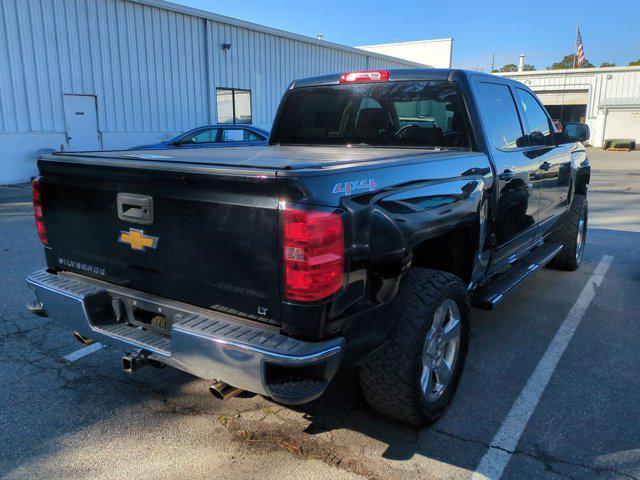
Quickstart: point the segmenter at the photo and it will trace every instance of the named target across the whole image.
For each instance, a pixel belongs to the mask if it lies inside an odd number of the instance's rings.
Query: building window
[[[252,124],[251,99],[251,90],[246,90],[222,88],[216,88],[217,113],[218,123],[223,124]]]

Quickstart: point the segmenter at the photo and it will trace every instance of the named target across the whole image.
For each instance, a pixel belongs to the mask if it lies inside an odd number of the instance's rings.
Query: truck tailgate
[[[154,170],[80,163],[41,160],[39,164],[42,180],[43,207],[49,245],[47,260],[49,269],[66,270],[197,306],[227,312],[278,325],[280,295],[278,241],[278,186],[274,172],[261,170],[254,175],[245,174]],[[120,219],[117,194],[130,194],[144,200],[149,197],[153,220],[146,223]],[[137,206],[128,203],[126,195],[121,212]]]

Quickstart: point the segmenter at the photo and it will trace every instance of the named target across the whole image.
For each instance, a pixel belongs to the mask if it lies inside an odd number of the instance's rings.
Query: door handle
[[[544,161],[540,166],[540,170],[547,171],[552,167],[552,164],[547,161]]]
[[[508,170],[505,170],[501,173],[498,176],[500,180],[506,180],[504,181],[512,180],[514,177],[515,179],[515,172],[512,171],[507,169]]]

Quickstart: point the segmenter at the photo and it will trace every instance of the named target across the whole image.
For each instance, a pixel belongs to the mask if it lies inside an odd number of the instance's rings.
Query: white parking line
[[[88,346],[84,347],[69,354],[63,357],[67,362],[73,362],[83,357],[96,352],[103,348],[105,346],[102,344],[97,342]]]
[[[518,444],[522,434],[550,379],[561,357],[572,338],[604,277],[612,262],[615,257],[604,255],[551,342],[536,368],[508,413],[499,430],[492,440],[488,449],[482,458],[476,470],[472,476],[472,480],[496,480],[500,479]]]

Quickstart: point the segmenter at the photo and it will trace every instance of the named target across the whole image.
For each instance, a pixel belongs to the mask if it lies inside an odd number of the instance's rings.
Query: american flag
[[[583,43],[579,27],[577,27],[577,32],[576,43],[577,47],[576,60],[578,68],[581,68],[584,64],[586,60],[584,54]]]

